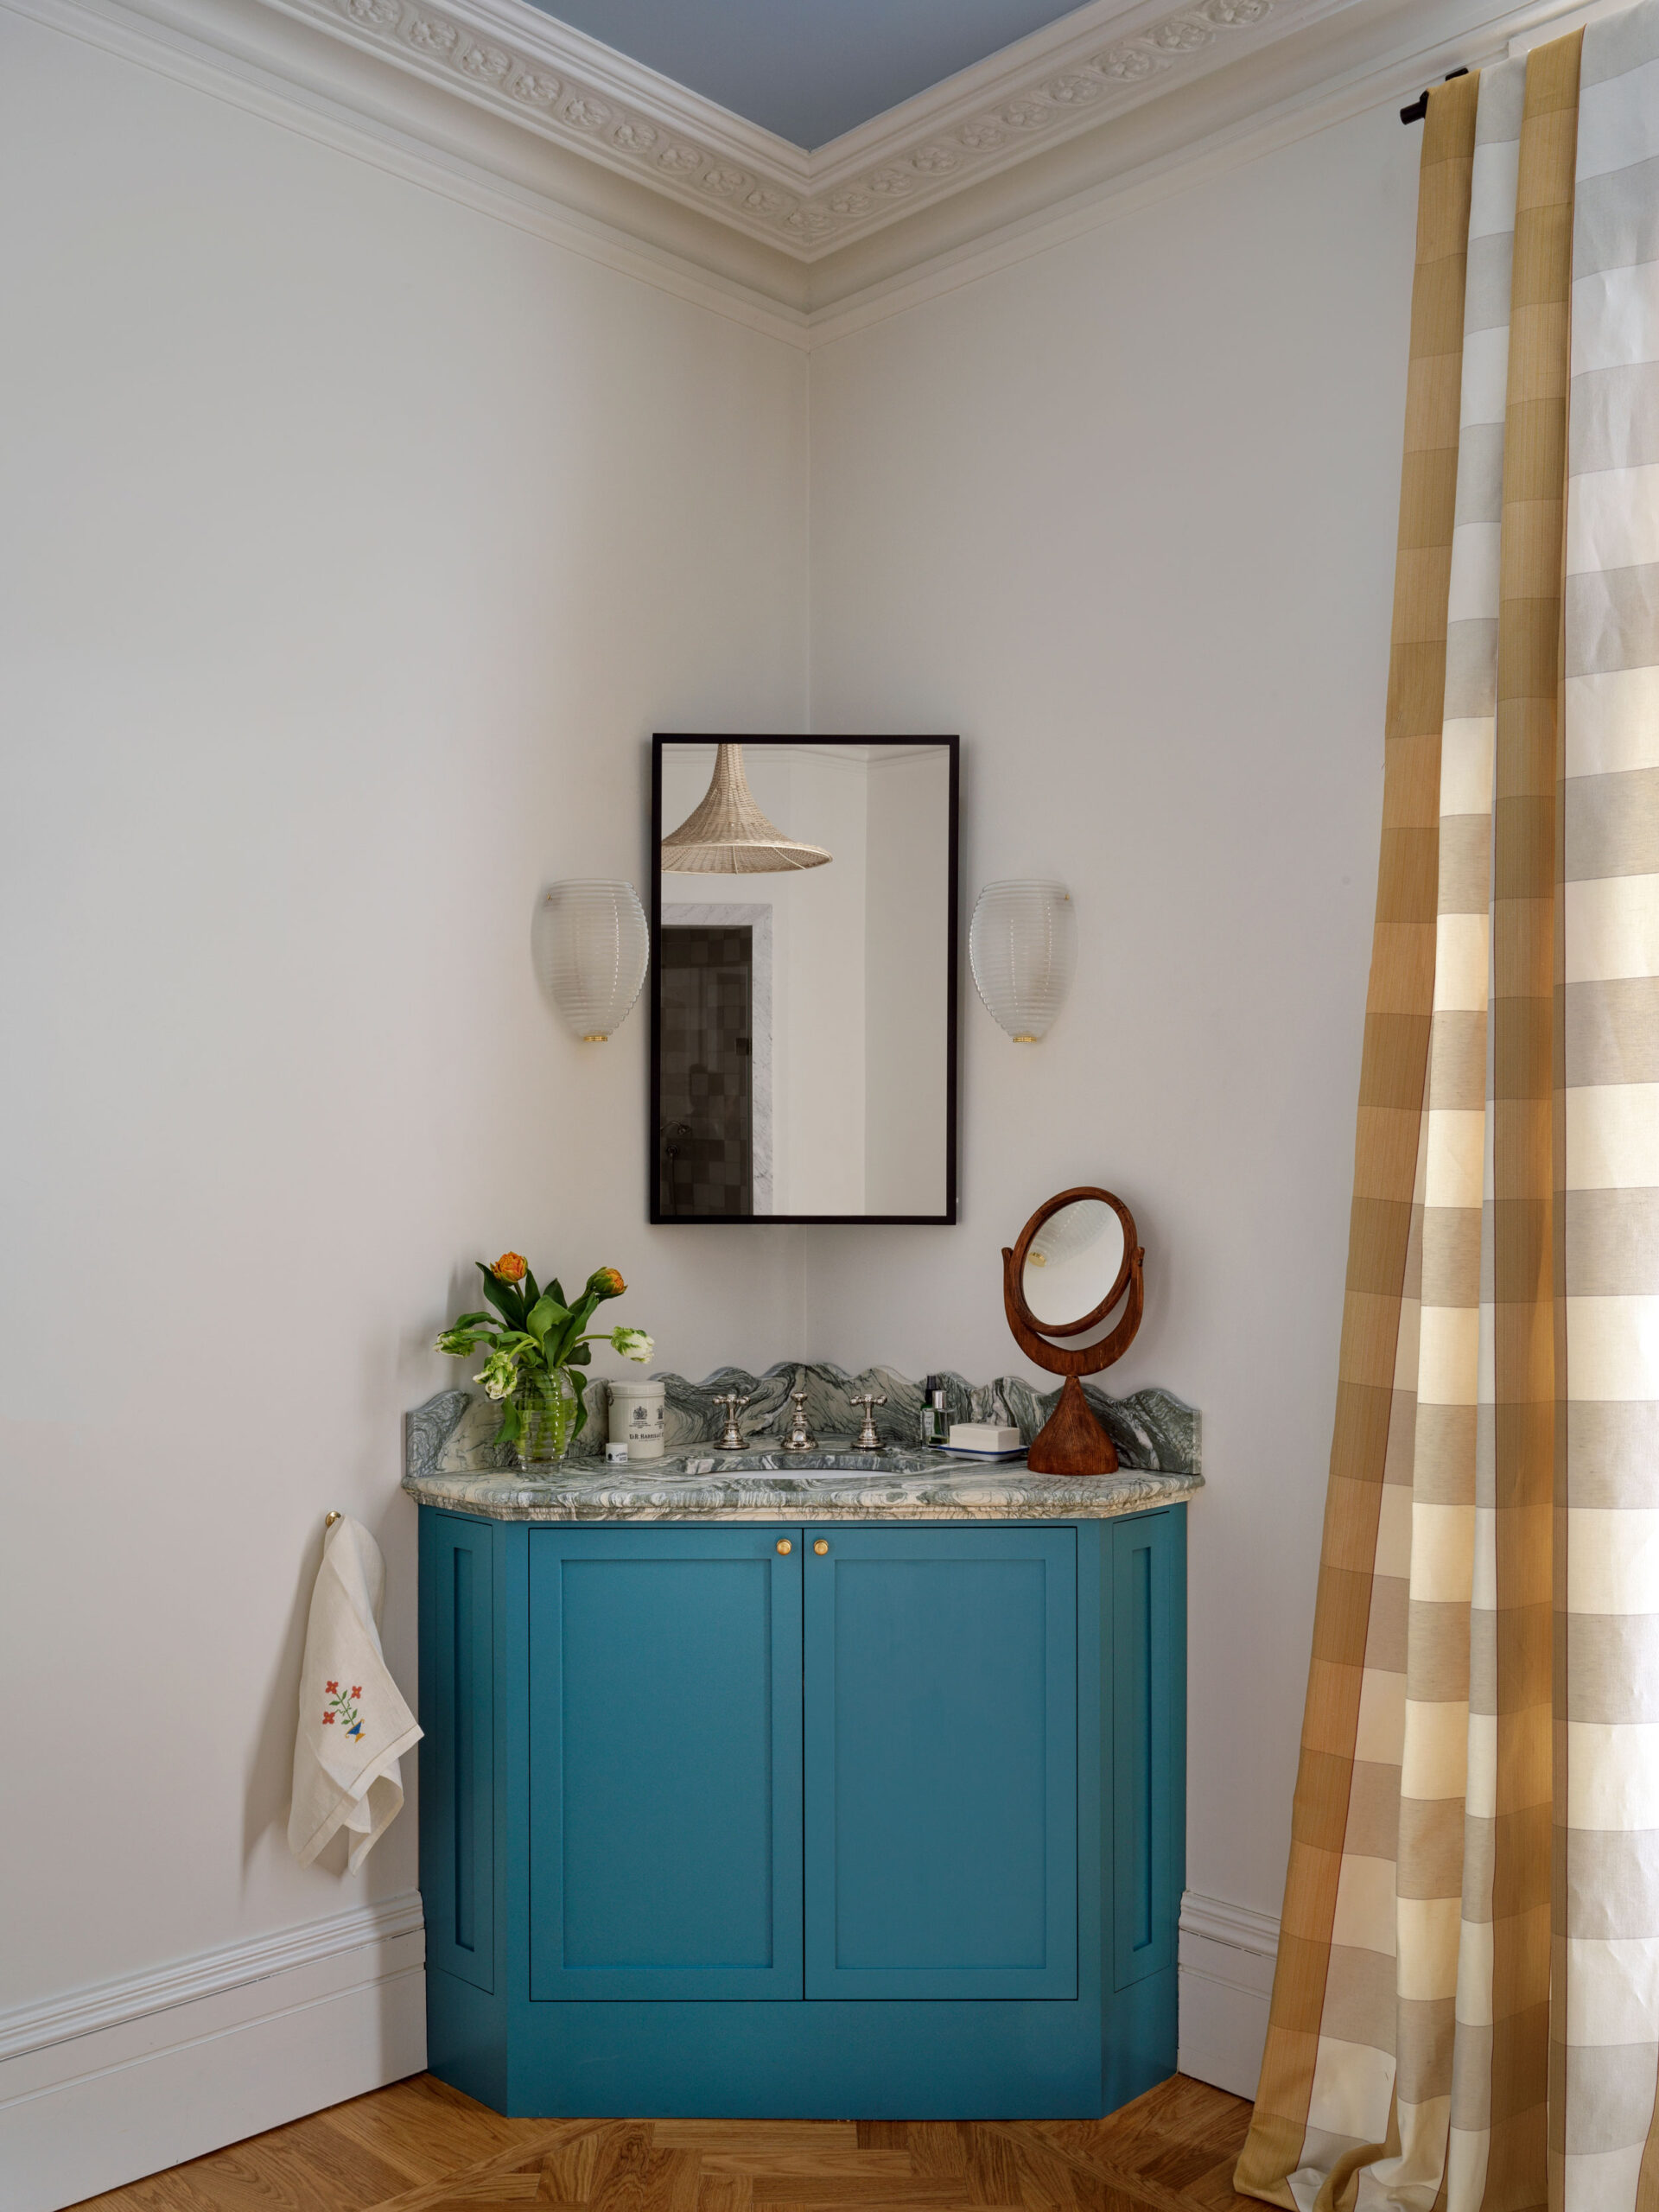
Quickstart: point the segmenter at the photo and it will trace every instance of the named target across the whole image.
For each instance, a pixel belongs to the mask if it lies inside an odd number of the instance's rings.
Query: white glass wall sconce
[[[1069,990],[1076,963],[1075,909],[1065,885],[1052,881],[1014,880],[988,884],[980,893],[970,923],[969,946],[970,967],[976,987],[987,1010],[1016,1044],[1037,1044],[1047,1033]]]
[[[630,882],[609,880],[578,880],[550,886],[538,906],[532,931],[532,953],[538,984],[574,1033],[583,1042],[606,1042],[631,1011],[643,986],[649,959],[649,928],[639,899]]]

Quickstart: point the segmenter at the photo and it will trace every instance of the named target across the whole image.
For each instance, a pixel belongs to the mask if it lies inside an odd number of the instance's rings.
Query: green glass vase
[[[522,1427],[516,1447],[519,1467],[525,1471],[562,1466],[575,1439],[581,1417],[576,1389],[568,1369],[523,1371],[516,1395]]]

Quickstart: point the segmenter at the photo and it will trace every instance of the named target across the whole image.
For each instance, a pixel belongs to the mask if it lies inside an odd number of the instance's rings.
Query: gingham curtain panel
[[[1425,124],[1387,724],[1383,831],[1361,1084],[1336,1422],[1277,1973],[1255,2120],[1236,2175],[1239,2190],[1296,2212],[1659,2212],[1659,0],[1433,92]]]

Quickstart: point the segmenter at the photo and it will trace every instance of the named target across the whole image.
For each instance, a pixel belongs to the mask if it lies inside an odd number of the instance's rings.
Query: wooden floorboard
[[[1250,2202],[1234,2194],[1230,2176],[1250,2115],[1246,2101],[1178,2075],[1103,2121],[979,2122],[505,2120],[423,2075],[88,2201],[77,2212],[488,2212],[489,2208],[533,2206],[540,2212],[821,2212],[842,2205],[855,2212],[1223,2212]]]

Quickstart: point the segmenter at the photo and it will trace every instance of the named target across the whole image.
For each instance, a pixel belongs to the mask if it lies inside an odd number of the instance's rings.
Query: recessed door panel
[[[531,1992],[533,1999],[798,1998],[801,1993],[800,1544],[798,1532],[733,1527],[713,1529],[533,1529],[530,1535]]]
[[[1113,1942],[1115,1986],[1121,1988],[1175,1964],[1180,1885],[1182,1777],[1176,1762],[1180,1733],[1176,1702],[1182,1680],[1174,1648],[1179,1609],[1179,1531],[1174,1514],[1166,1511],[1128,1517],[1112,1526],[1112,1667]]]
[[[1071,1529],[810,1529],[804,1567],[806,1656],[807,1995],[817,1998],[1069,1998],[1077,1995],[1076,1538]]]
[[[429,1963],[489,1993],[493,1988],[493,1523],[425,1511],[421,1517],[421,1709],[425,1738],[422,1751],[420,1800],[422,1882]]]

